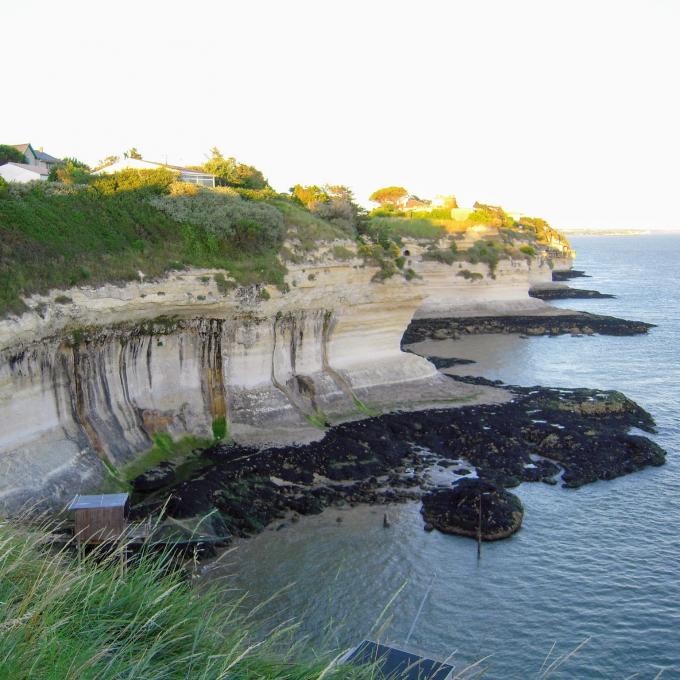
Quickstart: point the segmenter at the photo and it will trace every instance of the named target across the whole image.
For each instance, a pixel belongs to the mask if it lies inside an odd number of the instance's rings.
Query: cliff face
[[[413,245],[412,267],[420,276],[410,282],[397,275],[382,283],[371,282],[376,270],[355,259],[343,263],[324,257],[315,263],[289,267],[287,293],[255,287],[220,292],[212,270],[181,271],[160,281],[66,291],[69,302],[55,304],[55,295],[28,300],[34,311],[0,323],[0,506],[8,510],[45,498],[55,505],[76,493],[96,488],[106,475],[105,464],[120,466],[151,446],[154,432],[212,437],[213,424],[224,420],[234,440],[251,443],[310,441],[323,435],[323,424],[359,417],[369,411],[422,408],[438,404],[466,404],[507,399],[504,391],[455,383],[437,372],[426,359],[400,351],[400,340],[414,313],[432,314],[494,303],[535,305],[527,294],[531,279],[549,276],[548,266],[518,261],[501,261],[492,279],[485,265],[465,266],[485,275],[472,281],[459,275],[460,267],[421,260]]]

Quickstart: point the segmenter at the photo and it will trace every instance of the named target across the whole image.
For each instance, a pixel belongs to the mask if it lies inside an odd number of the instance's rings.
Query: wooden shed
[[[75,534],[79,543],[98,543],[119,539],[126,529],[129,510],[129,496],[126,492],[117,494],[81,495],[76,495],[69,505],[68,510],[75,512]]]

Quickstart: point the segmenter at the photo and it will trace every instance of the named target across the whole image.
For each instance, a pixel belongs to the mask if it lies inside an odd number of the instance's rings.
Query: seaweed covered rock
[[[481,538],[485,541],[492,541],[508,537],[521,527],[523,516],[523,507],[519,498],[504,489],[479,479],[465,479],[458,481],[451,489],[438,489],[424,496],[421,512],[426,523],[444,533],[477,538],[480,521],[480,499],[481,501]]]

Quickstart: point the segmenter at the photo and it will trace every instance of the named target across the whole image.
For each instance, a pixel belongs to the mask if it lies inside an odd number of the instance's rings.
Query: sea
[[[659,430],[653,437],[669,453],[666,465],[574,490],[528,482],[513,490],[525,503],[524,527],[510,539],[483,545],[480,558],[473,540],[424,531],[418,502],[388,507],[390,528],[383,528],[383,507],[331,508],[318,515],[271,528],[224,555],[216,571],[252,603],[268,601],[259,613],[262,630],[292,619],[307,650],[345,649],[368,637],[450,661],[467,678],[485,668],[484,678],[680,678],[680,234],[571,238],[578,255],[574,267],[585,270],[591,278],[574,279],[571,285],[614,294],[616,299],[562,300],[555,305],[655,323],[648,335],[629,337],[531,337],[488,335],[457,341],[444,340],[435,348],[438,355],[473,359],[478,363],[457,367],[462,375],[480,375],[510,384],[617,389],[634,399],[654,416]]]

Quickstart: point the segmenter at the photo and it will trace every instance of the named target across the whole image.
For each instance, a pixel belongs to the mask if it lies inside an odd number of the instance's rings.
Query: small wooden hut
[[[75,512],[75,533],[78,543],[99,543],[118,540],[125,531],[129,512],[129,493],[119,493],[117,494],[82,495],[76,495],[69,505],[67,510]]]

